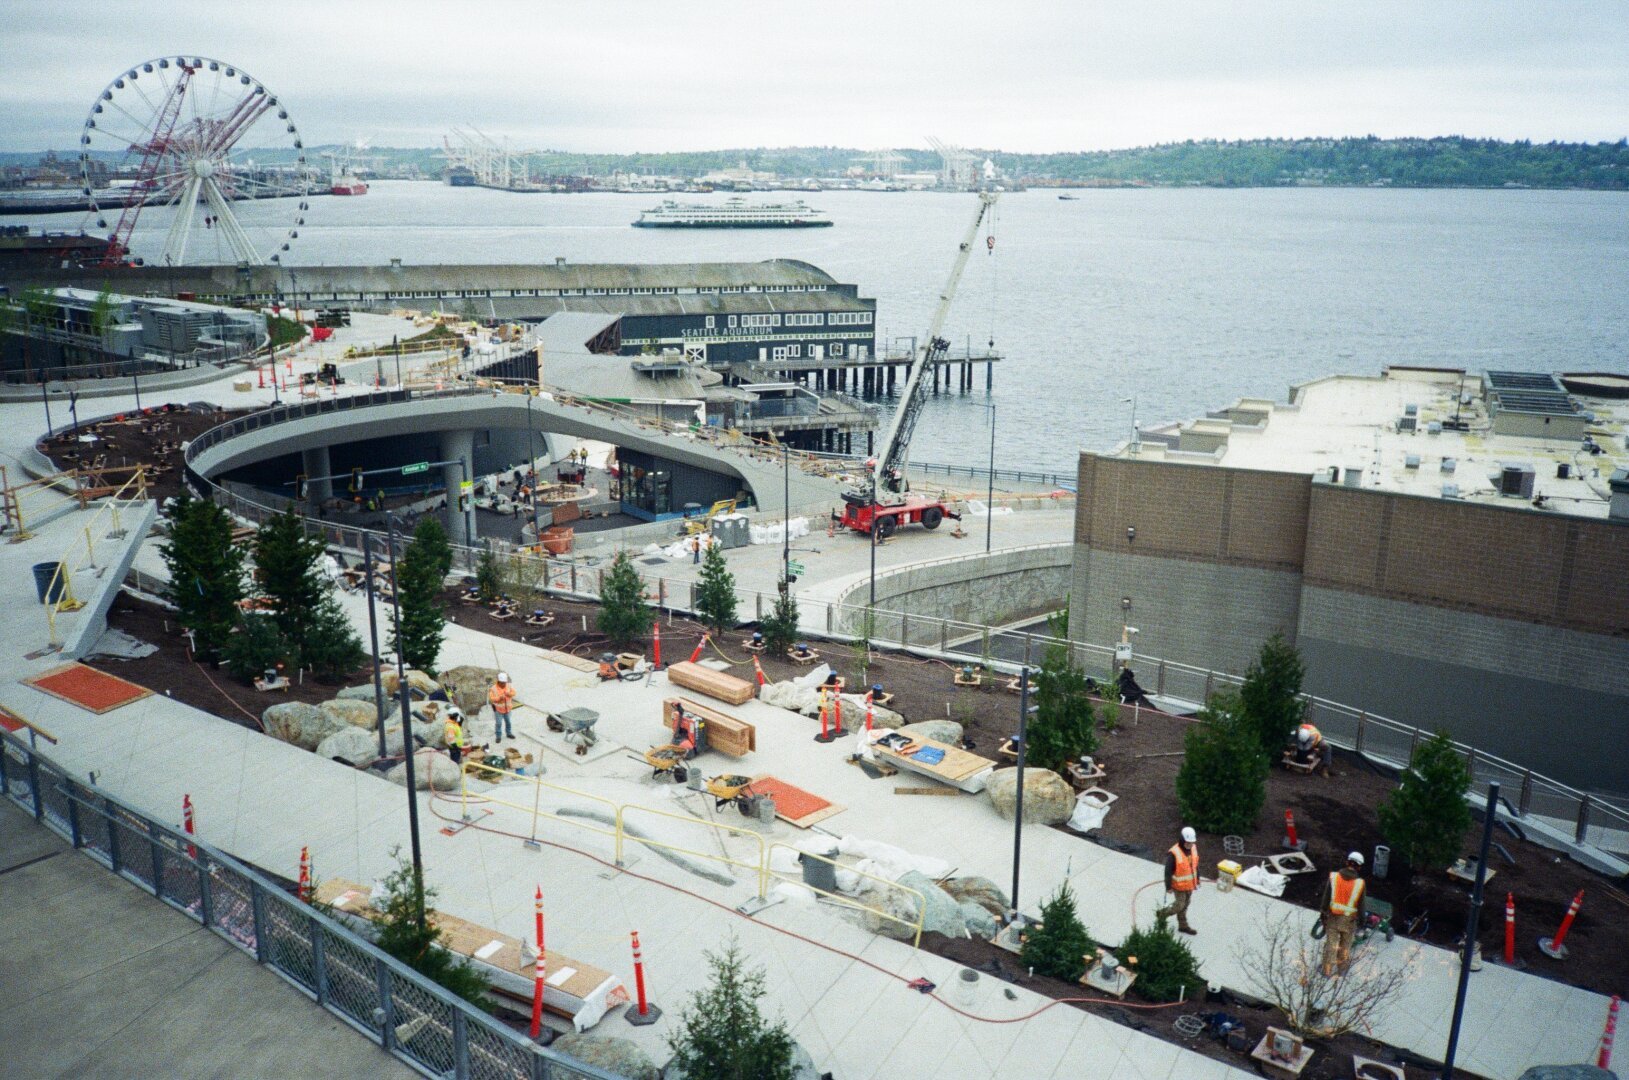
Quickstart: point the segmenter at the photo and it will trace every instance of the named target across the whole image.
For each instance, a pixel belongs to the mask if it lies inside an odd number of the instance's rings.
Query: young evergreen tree
[[[1261,747],[1257,732],[1244,717],[1243,706],[1236,692],[1224,691],[1213,696],[1198,716],[1201,722],[1190,726],[1185,735],[1185,751],[1175,786],[1184,821],[1203,831],[1218,833],[1246,833],[1252,829],[1265,802],[1269,758]]]
[[[238,630],[229,637],[223,651],[225,665],[232,676],[247,684],[280,664],[288,665],[296,660],[296,650],[281,634],[274,619],[265,614],[252,614],[243,618]]]
[[[1418,745],[1397,789],[1377,809],[1380,830],[1396,855],[1416,870],[1448,867],[1461,852],[1466,832],[1472,824],[1472,815],[1466,800],[1471,784],[1471,774],[1445,730]]]
[[[1066,764],[1080,756],[1094,753],[1098,744],[1094,712],[1084,672],[1075,665],[1066,644],[1053,644],[1046,648],[1042,665],[1035,675],[1033,694],[1036,711],[1027,728],[1027,760],[1029,764],[1063,774]]]
[[[308,535],[302,519],[290,508],[263,524],[256,533],[254,549],[258,589],[273,605],[272,616],[284,638],[302,647],[308,635],[319,603],[329,592],[333,585],[317,570],[326,548],[321,538]]]
[[[1256,660],[1249,666],[1239,692],[1247,722],[1256,732],[1264,752],[1272,759],[1288,744],[1306,713],[1306,702],[1300,697],[1305,668],[1298,651],[1276,632],[1264,643]]]
[[[788,588],[778,595],[770,614],[763,619],[759,626],[768,652],[779,656],[796,641],[799,628],[799,614],[797,602]]]
[[[1088,967],[1087,956],[1093,952],[1094,945],[1088,931],[1079,919],[1072,890],[1066,881],[1052,897],[1043,903],[1041,910],[1041,925],[1029,928],[1021,952],[1021,963],[1039,973],[1073,983],[1078,981]]]
[[[721,545],[713,544],[706,549],[696,593],[697,613],[705,624],[717,635],[734,626],[736,622],[737,602],[735,580],[727,565]]]
[[[423,542],[417,533],[396,559],[396,585],[401,611],[400,626],[392,626],[391,645],[409,667],[428,673],[435,673],[446,619],[440,596],[444,578],[434,544]]]
[[[437,891],[425,885],[408,860],[401,857],[398,849],[391,849],[398,866],[383,880],[385,897],[376,926],[378,931],[377,943],[381,949],[451,992],[479,1006],[486,1007],[487,982],[469,960],[452,954],[442,943],[443,934],[429,918],[421,925],[417,916],[421,910],[428,912],[433,906]]]
[[[712,1080],[793,1080],[793,1040],[783,1020],[772,1023],[763,1016],[759,1003],[764,993],[765,976],[762,969],[747,972],[739,946],[732,938],[719,953],[706,953],[712,973],[711,985],[694,993],[682,1011],[680,1028],[668,1037],[673,1056],[670,1065],[688,1078]]]
[[[341,679],[359,668],[368,655],[350,620],[331,591],[319,601],[300,647],[300,660],[319,680]]]
[[[653,624],[652,609],[646,604],[643,593],[643,586],[631,560],[625,552],[618,552],[603,577],[601,588],[601,605],[596,622],[598,629],[615,643],[626,644],[643,637]]]
[[[1123,961],[1136,957],[1135,971],[1138,977],[1134,989],[1145,999],[1155,1002],[1169,1002],[1192,998],[1204,985],[1198,961],[1187,944],[1171,931],[1166,919],[1158,918],[1150,928],[1135,928],[1121,943],[1117,956]]]
[[[166,597],[177,607],[179,625],[193,633],[197,651],[210,658],[219,656],[239,619],[238,602],[244,598],[244,551],[232,542],[232,519],[214,503],[181,496],[169,511],[169,542],[159,548],[171,576]]]
[[[491,550],[483,550],[477,561],[475,578],[478,598],[484,603],[491,603],[497,600],[503,592],[503,575],[496,556]],[[427,553],[427,557],[431,557],[431,553]]]
[[[432,516],[427,516],[418,523],[413,532],[413,541],[421,546],[426,555],[433,557],[433,562],[437,567],[441,578],[445,579],[451,572],[454,560],[453,551],[445,530],[438,519]]]

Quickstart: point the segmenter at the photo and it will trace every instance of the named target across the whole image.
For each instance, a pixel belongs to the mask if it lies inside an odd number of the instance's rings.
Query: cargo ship
[[[358,176],[347,170],[335,171],[331,179],[329,194],[343,196],[358,196],[367,194],[369,190],[367,183]]]
[[[640,219],[632,223],[636,227],[659,228],[791,228],[826,227],[833,222],[821,212],[809,207],[802,200],[786,203],[750,204],[745,198],[734,197],[720,204],[679,203],[665,199],[659,207],[642,212]]]

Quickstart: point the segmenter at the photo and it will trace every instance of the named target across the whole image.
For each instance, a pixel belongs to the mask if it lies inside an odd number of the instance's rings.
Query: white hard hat
[[[505,672],[498,672],[497,681],[501,683],[505,683],[509,681],[509,675]]]
[[[1363,866],[1365,862],[1364,856],[1359,852],[1353,851],[1347,857],[1348,862],[1355,864],[1359,866]]]
[[[1297,738],[1298,742],[1303,745],[1310,743],[1311,739],[1311,733],[1303,729],[1298,731]]]
[[[1195,830],[1191,827],[1184,827],[1181,831],[1181,837],[1184,842],[1191,843],[1196,843],[1196,835]]]

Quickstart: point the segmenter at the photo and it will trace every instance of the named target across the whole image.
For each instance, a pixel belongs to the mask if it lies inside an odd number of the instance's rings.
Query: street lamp
[[[989,472],[988,485],[986,554],[990,554],[992,547],[993,523],[993,491],[996,421],[996,403],[974,403],[981,407],[989,410],[990,440]]]
[[[526,398],[528,429],[528,447],[529,457],[527,473],[535,478],[537,459],[535,449],[532,410],[534,393],[530,388],[525,388]],[[531,485],[531,497],[532,521],[534,528],[534,542],[541,554],[541,534],[536,479]]]
[[[1131,454],[1135,455],[1139,448],[1139,425],[1137,415],[1137,397],[1134,395],[1119,401],[1123,404],[1128,404],[1132,405],[1131,420],[1131,427],[1132,435],[1130,445]]]
[[[783,575],[781,581],[781,594],[784,598],[788,593],[790,588],[789,521],[790,508],[789,501],[789,449],[786,442],[782,439],[783,463]]]
[[[413,744],[410,687],[405,675],[403,630],[400,583],[397,571],[397,520],[395,514],[387,514],[387,541],[390,559],[390,575],[396,634],[396,660],[399,696],[401,707],[412,860],[417,901],[416,918],[421,931],[425,924],[423,867],[419,830],[415,770],[415,748]]]
[[[870,549],[870,582],[868,615],[874,612],[876,601],[876,536],[879,523],[876,468],[870,468],[871,485],[870,490],[870,502],[871,518],[868,533]]]
[[[1020,857],[1023,815],[1024,773],[1027,755],[1027,719],[1034,708],[1029,704],[1030,694],[1030,669],[1026,666],[1021,669],[1019,678],[1020,694],[1020,714],[1017,741],[1015,822],[1012,870],[1012,886],[1011,897],[1012,909],[1015,915],[1019,908]]]

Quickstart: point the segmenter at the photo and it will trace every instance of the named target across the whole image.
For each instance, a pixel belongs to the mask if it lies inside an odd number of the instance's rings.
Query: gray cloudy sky
[[[1164,2],[1153,0],[845,2],[581,0],[577,3],[397,0],[391,3],[193,0],[6,0],[0,60],[0,149],[74,148],[88,108],[108,80],[138,61],[187,51],[240,65],[281,96],[310,145],[365,138],[375,145],[433,145],[451,124],[471,124],[520,146],[610,152],[780,145],[923,146],[929,133],[964,145],[1026,151],[1114,148],[1190,138],[1295,135],[1469,135],[1542,140],[1614,140],[1629,134],[1629,8],[1619,0],[1536,1]]]

